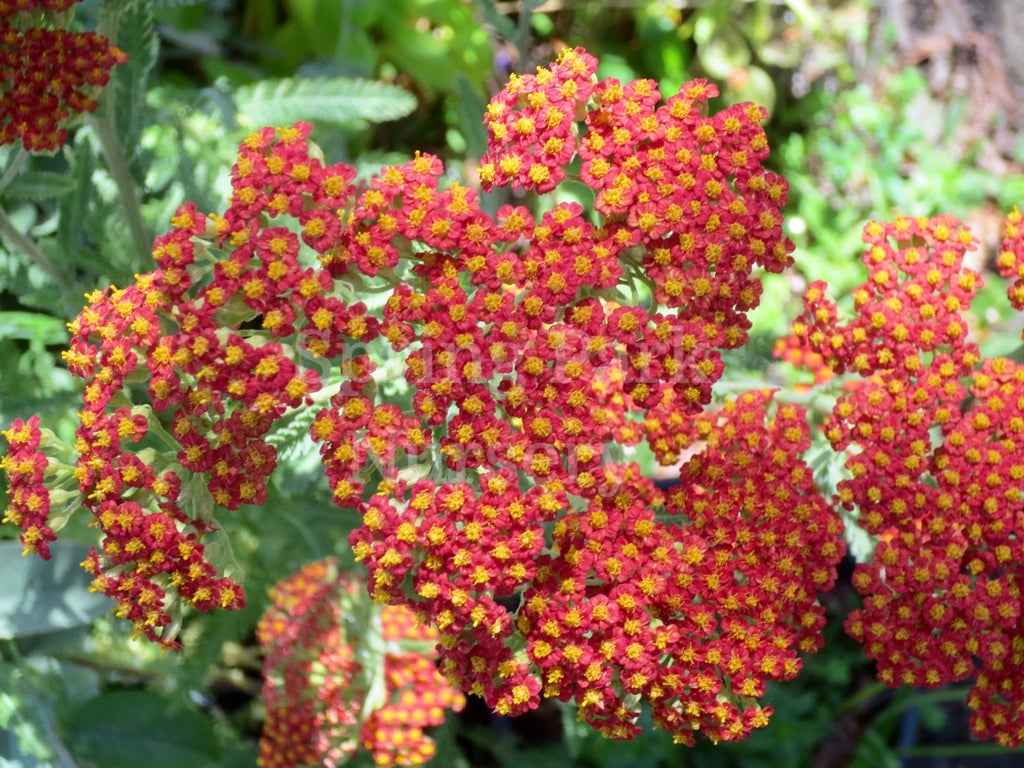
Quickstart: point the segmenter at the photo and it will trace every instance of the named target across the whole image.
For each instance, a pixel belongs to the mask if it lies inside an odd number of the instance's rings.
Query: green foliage
[[[789,224],[801,243],[810,247],[797,258],[806,274],[820,275],[836,268],[834,254],[859,254],[860,231],[867,220],[887,217],[896,212],[910,216],[929,216],[944,212],[962,217],[999,189],[999,179],[974,167],[972,146],[958,147],[951,141],[962,116],[962,101],[945,106],[930,99],[924,77],[916,68],[905,68],[886,79],[881,90],[863,82],[834,94],[822,94],[820,109],[806,133],[790,135],[781,150],[786,177],[793,188],[796,205]],[[850,258],[841,273],[829,272],[829,281],[837,292],[844,293],[863,278],[860,261]]]
[[[88,552],[88,546],[56,541],[49,563],[38,558],[19,557],[21,546],[19,542],[1,541],[0,546],[0,562],[4,562],[5,589],[0,595],[0,640],[22,638],[40,634],[90,626],[95,620],[109,611],[109,602],[104,596],[88,591],[90,577],[78,566]]]
[[[214,728],[208,718],[172,698],[161,696],[152,691],[127,691],[107,692],[81,702],[69,712],[65,722],[68,745],[80,758],[108,768],[133,768],[144,765],[154,768],[178,768],[183,762],[203,768],[221,765],[221,751]]]
[[[240,122],[250,127],[290,125],[301,120],[307,120],[316,124],[332,124],[347,130],[364,128],[370,123],[399,119],[411,113],[417,105],[413,96],[402,88],[381,82],[340,77],[327,77],[312,79],[263,80],[240,88],[234,93]]]
[[[116,41],[119,46],[130,52],[130,59],[126,64],[115,68],[112,76],[115,110],[114,117],[118,135],[122,143],[132,154],[131,159],[136,161],[134,168],[138,177],[145,173],[146,157],[138,152],[140,138],[144,127],[153,121],[148,113],[147,92],[151,85],[150,77],[157,63],[159,43],[152,6],[140,0],[136,0],[125,7],[118,20]]]

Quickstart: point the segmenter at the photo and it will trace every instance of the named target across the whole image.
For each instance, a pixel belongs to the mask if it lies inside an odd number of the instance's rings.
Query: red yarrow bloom
[[[112,67],[127,60],[127,56],[104,36],[91,32],[77,33],[58,28],[40,27],[23,28],[17,22],[20,13],[39,6],[54,12],[64,10],[74,3],[63,0],[53,0],[49,2],[7,2],[0,9],[0,88],[0,144],[20,143],[29,151],[52,151],[65,143],[69,124],[80,115],[94,111],[97,105],[96,94],[108,83]]]
[[[836,305],[825,297],[825,284],[813,284],[805,297],[806,312],[794,323],[790,344],[818,357],[838,374],[852,373],[823,428],[835,451],[846,451],[850,477],[838,483],[837,503],[858,515],[858,523],[879,540],[871,559],[857,566],[852,583],[864,596],[863,607],[851,613],[845,627],[877,664],[879,678],[887,684],[933,688],[974,678],[968,697],[973,732],[1010,747],[1024,743],[1024,639],[1021,617],[1021,499],[1024,369],[1008,359],[981,360],[977,346],[969,337],[966,313],[982,280],[962,264],[965,252],[975,244],[970,231],[952,217],[869,223],[865,229],[867,281],[853,293],[855,315],[844,322]],[[1018,281],[1019,212],[1008,217],[999,267],[1005,276]],[[1019,281],[1010,289],[1011,302],[1017,296]]]
[[[21,541],[24,546],[23,554],[36,551],[43,559],[50,559],[49,544],[57,538],[47,522],[50,509],[50,493],[44,481],[44,475],[48,462],[46,455],[39,448],[41,436],[38,415],[27,420],[17,419],[8,429],[1,431],[8,443],[8,452],[0,460],[0,469],[6,473],[9,485],[9,502],[3,520],[19,526],[22,530]]]

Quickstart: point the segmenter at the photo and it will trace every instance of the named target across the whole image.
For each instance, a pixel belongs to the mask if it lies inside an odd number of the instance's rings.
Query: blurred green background
[[[767,281],[750,344],[731,355],[722,390],[766,383],[788,387],[805,380],[770,357],[772,346],[797,313],[805,282],[826,278],[839,298],[860,282],[859,233],[868,219],[950,212],[972,225],[981,245],[972,266],[986,277],[972,329],[987,354],[1019,354],[1021,321],[1005,302],[1005,285],[989,267],[998,250],[1002,214],[1024,199],[1023,56],[1017,52],[1024,11],[1020,2],[925,2],[873,4],[859,0],[635,1],[610,2],[459,0],[88,0],[78,7],[76,24],[108,33],[131,57],[93,115],[60,153],[26,159],[10,147],[0,151],[0,424],[37,413],[65,439],[74,432],[79,392],[59,360],[67,322],[81,307],[84,293],[150,269],[149,244],[178,205],[190,199],[209,212],[222,209],[237,144],[251,128],[308,119],[327,158],[352,163],[364,176],[423,149],[443,157],[449,177],[468,182],[487,138],[480,119],[487,101],[510,75],[548,62],[562,45],[583,46],[601,58],[600,76],[654,78],[668,94],[693,76],[719,83],[722,103],[751,100],[768,106],[773,168],[791,184],[786,230],[797,244],[795,269]],[[334,554],[351,563],[345,536],[359,520],[330,506],[314,446],[282,439],[282,462],[265,508],[241,510],[231,522],[237,557],[246,568],[249,606],[243,613],[208,615],[185,626],[183,653],[171,656],[131,641],[104,601],[88,593],[79,568],[90,531],[54,548],[53,564],[19,558],[17,541],[0,541],[0,766],[255,766],[259,726],[259,662],[252,633],[273,582],[311,559]],[[658,766],[836,768],[1017,765],[1022,756],[967,740],[962,691],[884,691],[840,624],[857,599],[843,583],[825,599],[831,619],[824,651],[808,660],[800,679],[769,691],[773,724],[744,743],[686,749],[651,731],[632,743],[609,743],[576,722],[570,710],[551,705],[517,721],[501,720],[474,706],[440,730],[437,766]],[[835,468],[823,467],[822,482],[835,482]],[[6,525],[0,536],[15,540],[17,531]],[[854,553],[870,544],[851,540]]]

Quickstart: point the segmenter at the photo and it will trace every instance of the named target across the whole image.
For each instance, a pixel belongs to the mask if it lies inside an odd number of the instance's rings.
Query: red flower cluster
[[[815,284],[806,298],[807,312],[794,327],[794,335],[837,371],[854,371],[864,377],[838,401],[824,429],[835,450],[846,452],[851,478],[839,484],[839,499],[879,541],[871,562],[858,566],[853,583],[865,597],[864,607],[850,615],[847,628],[877,663],[879,678],[888,684],[933,687],[974,677],[975,685],[968,697],[975,733],[1011,746],[1024,742],[1024,632],[1020,609],[1024,525],[1019,484],[1024,472],[1024,369],[1005,359],[986,360],[978,370],[979,355],[963,319],[981,279],[963,266],[963,255],[974,241],[968,229],[949,217],[868,224],[865,233],[868,282],[853,294],[857,315],[847,323],[839,322],[835,305],[823,297],[823,285]],[[1006,269],[1012,266],[1005,252],[999,263]]]
[[[310,332],[305,348],[317,351],[324,307],[335,301],[323,295],[333,281],[324,270],[299,265],[300,239],[285,225],[263,226],[264,213],[306,221],[304,241],[315,244],[313,219],[326,222],[346,196],[354,173],[349,167],[326,167],[311,157],[305,138],[311,126],[282,129],[280,142],[271,128],[251,136],[243,145],[233,176],[236,193],[225,215],[209,221],[190,204],[182,207],[172,219],[174,229],[154,243],[155,271],[138,276],[135,285],[96,295],[71,327],[73,338],[65,357],[71,372],[88,380],[79,430],[77,475],[83,495],[104,536],[102,552],[95,552],[85,565],[96,575],[96,586],[119,601],[121,609],[151,639],[173,622],[174,593],[199,610],[242,607],[242,588],[206,560],[202,540],[217,529],[212,517],[215,505],[229,509],[266,500],[265,481],[276,465],[276,451],[263,439],[276,420],[289,409],[304,405],[321,385],[317,374],[296,364],[298,324]],[[125,405],[126,385],[141,375],[147,382],[152,408]],[[168,450],[158,454],[132,447],[155,430]],[[344,342],[330,326],[333,349],[342,350]],[[259,317],[258,331],[240,328]],[[163,633],[161,642],[173,642],[173,632]]]
[[[141,353],[157,345],[161,326],[155,310],[160,295],[153,274],[139,276],[136,285],[90,296],[91,303],[70,326],[74,338],[65,356],[70,372],[87,379],[75,449],[78,454],[75,471],[84,508],[90,511],[103,536],[99,549],[94,548],[83,566],[94,575],[93,589],[102,591],[118,601],[118,615],[128,618],[142,635],[166,644],[173,644],[180,607],[169,591],[205,612],[214,607],[237,608],[245,605],[242,590],[232,579],[218,576],[213,565],[207,561],[200,538],[214,530],[209,500],[192,484],[183,485],[184,471],[172,455],[140,450],[139,444],[152,432],[167,437],[148,406],[132,407],[125,396],[126,380],[137,372]]]
[[[682,467],[682,485],[666,499],[631,466],[594,467],[595,493],[573,488],[580,503],[572,503],[565,489],[573,479],[561,478],[518,492],[515,474],[506,470],[480,473],[481,493],[468,484],[418,481],[400,494],[375,495],[364,513],[364,528],[352,536],[356,555],[369,565],[375,598],[409,604],[441,629],[442,670],[500,713],[516,715],[537,706],[540,696],[576,701],[585,719],[612,739],[635,737],[638,698],[649,702],[655,722],[686,744],[699,732],[713,740],[742,738],[768,721],[771,710],[757,704],[766,680],[791,679],[801,666],[796,653],[816,650],[823,618],[815,594],[831,587],[841,553],[841,524],[812,486],[810,469],[797,458],[809,443],[802,410],[786,405],[769,424],[763,423],[770,396],[761,392],[727,404],[719,414],[700,415],[678,431],[705,446]]]
[[[48,463],[45,453],[39,450],[41,435],[38,416],[33,416],[27,422],[18,418],[9,428],[1,433],[8,440],[8,452],[0,460],[0,469],[6,473],[10,483],[8,507],[2,520],[22,527],[21,541],[24,546],[24,554],[37,551],[43,559],[49,559],[49,543],[55,540],[56,536],[48,524],[50,509],[50,492],[43,480]]]
[[[1012,281],[1008,289],[1008,298],[1015,309],[1024,310],[1024,216],[1019,209],[1015,208],[1004,221],[1003,232],[1002,249],[997,258],[996,266],[1002,276]]]
[[[435,755],[435,745],[423,729],[441,724],[447,710],[461,711],[465,698],[439,675],[432,653],[425,651],[436,641],[437,633],[432,628],[417,624],[408,610],[398,607],[373,608],[352,574],[338,574],[336,562],[332,559],[313,562],[275,585],[271,592],[272,603],[256,629],[264,655],[264,700],[266,720],[260,742],[259,767],[286,768],[309,765],[337,766],[346,763],[361,747],[371,753],[376,766],[421,765]]]
[[[536,220],[525,209],[506,206],[491,220],[464,187],[437,190],[440,165],[428,156],[383,172],[357,202],[330,266],[336,275],[398,270],[411,261],[413,279],[391,289],[379,332],[404,359],[406,381],[414,387],[411,415],[369,396],[373,366],[367,362],[313,424],[338,503],[362,509],[364,525],[350,539],[378,600],[408,605],[441,629],[442,669],[502,714],[522,714],[547,696],[578,702],[586,719],[611,737],[633,737],[640,698],[652,704],[657,722],[685,742],[698,731],[714,739],[736,739],[766,722],[768,712],[755,704],[766,680],[795,675],[798,650],[814,650],[820,621],[815,589],[827,587],[841,552],[838,521],[814,494],[807,469],[795,458],[806,437],[792,408],[766,429],[764,396],[742,401],[743,428],[725,419],[702,437],[737,430],[778,462],[777,475],[761,476],[749,461],[704,478],[709,463],[694,465],[684,487],[739,485],[700,520],[715,537],[694,530],[684,493],[668,501],[620,455],[623,448],[646,438],[666,464],[694,443],[695,420],[723,369],[715,349],[742,344],[761,289],[751,272],[755,265],[779,271],[789,260],[778,207],[785,201],[785,183],[759,166],[767,152],[759,109],[741,105],[707,119],[700,114],[712,87],[694,82],[662,108],[652,83],[591,82],[594,58],[577,49],[534,76],[515,78],[487,111],[493,145],[479,172],[486,188],[496,182],[545,191],[560,177],[577,149],[598,195],[599,224],[591,224],[578,204],[558,204]],[[776,539],[751,532],[742,548],[720,535],[731,525],[768,526],[787,493],[802,522]],[[423,454],[439,457],[452,477],[415,479],[400,466]],[[615,290],[621,280],[643,285],[653,298],[649,311]],[[793,550],[780,571],[763,552],[780,541]],[[386,477],[366,503],[363,480],[374,468]],[[707,606],[699,626],[687,618],[695,605]],[[765,621],[764,635],[743,628]],[[679,524],[655,522],[665,512]]]
[[[383,171],[356,195],[351,167],[323,165],[303,125],[254,133],[240,147],[229,209],[220,217],[183,207],[153,249],[158,267],[125,289],[98,294],[73,325],[68,367],[86,380],[76,470],[85,505],[94,515],[104,540],[88,562],[97,582],[146,635],[171,643],[180,607],[240,606],[242,591],[205,557],[216,508],[261,503],[278,456],[266,439],[277,419],[294,409],[323,403],[311,426],[337,504],[361,510],[364,525],[349,538],[377,600],[410,607],[438,627],[443,672],[505,714],[525,712],[547,696],[578,702],[587,720],[614,738],[633,737],[642,699],[678,740],[741,738],[768,718],[758,701],[766,680],[791,678],[799,666],[798,652],[815,650],[820,617],[814,593],[829,586],[841,549],[838,518],[828,515],[797,456],[807,442],[800,411],[751,394],[711,416],[701,415],[724,368],[718,350],[743,345],[761,291],[754,269],[782,270],[792,247],[780,231],[786,184],[760,165],[768,153],[759,108],[741,104],[706,117],[712,86],[694,81],[663,105],[652,82],[593,81],[594,58],[576,49],[536,75],[515,80],[488,110],[494,145],[480,172],[483,181],[546,189],[578,152],[596,197],[593,217],[580,204],[558,203],[538,217],[512,204],[486,214],[473,189],[457,184],[441,188],[442,164],[427,154]],[[684,468],[683,491],[666,498],[627,459],[627,449],[645,440],[666,465],[703,446]],[[152,408],[130,405],[128,383],[146,381]]]
[[[21,142],[28,151],[54,150],[65,143],[68,123],[78,115],[92,111],[97,107],[96,92],[107,84],[112,66],[127,61],[127,56],[106,38],[96,33],[76,33],[49,26],[55,14],[67,10],[79,0],[6,0],[0,4],[0,144]],[[44,15],[28,12],[43,9]]]

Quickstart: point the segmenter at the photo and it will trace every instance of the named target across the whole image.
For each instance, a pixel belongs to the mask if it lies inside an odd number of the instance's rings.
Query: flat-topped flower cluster
[[[972,678],[973,729],[1009,745],[1024,742],[1019,583],[1024,372],[1009,359],[982,361],[965,317],[981,279],[962,265],[972,235],[950,216],[870,224],[865,230],[867,282],[853,294],[854,314],[848,321],[816,282],[781,354],[815,368],[817,384],[843,388],[823,431],[850,471],[831,502],[816,488],[803,457],[811,443],[806,412],[765,389],[713,404],[712,389],[724,372],[721,351],[744,345],[761,292],[759,273],[783,271],[793,248],[781,230],[787,183],[768,170],[762,108],[741,104],[710,112],[715,86],[694,80],[664,101],[654,81],[597,80],[595,57],[577,48],[534,74],[513,77],[487,108],[489,148],[479,167],[481,189],[445,180],[440,160],[424,153],[357,186],[353,167],[326,164],[305,123],[253,132],[240,146],[228,208],[218,215],[182,205],[152,250],[157,267],[126,287],[96,292],[74,323],[66,363],[85,382],[76,443],[64,448],[32,418],[6,430],[12,497],[6,519],[23,527],[23,545],[45,557],[71,507],[88,509],[99,540],[84,565],[141,635],[173,647],[185,609],[242,608],[245,595],[219,545],[233,509],[264,504],[277,459],[275,426],[304,410],[335,502],[362,515],[348,540],[397,636],[435,644],[440,673],[502,714],[519,715],[549,698],[575,702],[585,720],[611,738],[635,737],[642,706],[679,741],[740,739],[767,723],[772,710],[761,702],[767,682],[791,679],[822,640],[819,594],[831,588],[844,547],[838,507],[854,510],[879,547],[853,578],[866,603],[847,622],[887,683],[932,686]],[[380,764],[423,761],[431,752],[421,730],[462,699],[439,692],[432,660],[391,670],[406,705],[429,687],[431,705],[383,708],[371,727],[348,698],[309,671],[324,668],[346,681],[356,672],[340,606],[354,606],[354,585],[320,562],[280,585],[260,632],[268,657],[268,716],[263,765],[293,765],[286,753],[338,761],[361,742]],[[1019,307],[1024,249],[1020,214],[1013,214],[999,262]],[[678,485],[663,491],[644,475],[630,454],[642,442],[664,466],[678,466]],[[592,207],[547,196],[572,175],[594,190]]]
[[[819,592],[830,588],[842,550],[839,519],[816,491],[800,455],[809,439],[802,411],[759,391],[706,412],[723,365],[718,351],[743,345],[761,293],[756,270],[782,271],[792,248],[780,228],[787,184],[761,165],[768,153],[761,108],[739,104],[708,115],[714,85],[695,80],[664,102],[653,81],[596,80],[596,58],[577,48],[534,75],[515,77],[490,105],[485,119],[492,141],[479,173],[485,190],[501,185],[544,193],[575,169],[595,193],[593,216],[577,203],[555,202],[538,213],[508,202],[490,215],[473,187],[443,183],[441,162],[428,154],[384,170],[358,191],[351,167],[324,164],[305,124],[255,132],[241,144],[228,209],[218,216],[183,205],[153,249],[157,268],[126,287],[96,293],[75,323],[66,363],[85,383],[75,460],[47,470],[73,476],[101,538],[85,565],[141,634],[173,646],[183,609],[241,608],[245,593],[207,548],[219,531],[215,511],[262,504],[278,455],[267,438],[277,421],[298,409],[317,408],[311,427],[336,502],[363,514],[350,540],[375,600],[405,607],[436,627],[441,671],[502,714],[521,714],[547,697],[576,701],[585,719],[613,738],[634,737],[641,701],[678,740],[739,738],[767,722],[771,710],[759,703],[767,681],[791,678],[820,641]],[[665,465],[683,461],[679,488],[665,495],[628,460],[628,451],[643,440]],[[25,470],[23,496],[26,547],[41,551],[53,535],[32,494],[38,472]],[[25,425],[15,431],[19,456],[36,450]],[[143,385],[146,403],[130,400]]]
[[[70,10],[79,0],[3,0],[0,4],[0,144],[21,143],[26,150],[35,152],[55,150],[66,142],[68,124],[79,116],[96,110],[99,90],[107,85],[112,67],[127,60],[127,56],[105,37],[94,32],[74,32],[64,29]]]
[[[845,452],[850,478],[839,483],[838,502],[858,513],[859,523],[879,540],[871,561],[858,565],[852,583],[864,596],[864,606],[850,615],[846,628],[877,664],[879,678],[888,684],[933,688],[973,678],[969,699],[974,733],[1011,747],[1024,743],[1024,632],[1021,609],[1021,539],[1024,523],[1020,480],[1024,475],[1024,367],[1006,358],[982,359],[965,317],[982,279],[964,265],[964,254],[976,244],[968,229],[949,215],[929,219],[900,218],[890,224],[871,222],[864,230],[867,281],[853,293],[855,315],[844,323],[823,282],[812,284],[805,298],[806,312],[794,325],[787,346],[811,352],[833,374],[853,373],[823,429],[835,450]],[[1019,258],[1024,251],[1017,211],[1007,219],[998,269],[1016,282],[1008,289],[1012,304],[1021,309]]]

